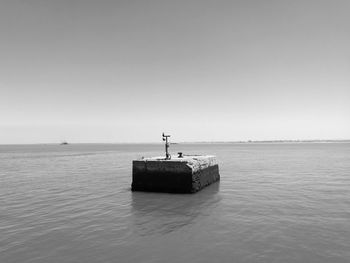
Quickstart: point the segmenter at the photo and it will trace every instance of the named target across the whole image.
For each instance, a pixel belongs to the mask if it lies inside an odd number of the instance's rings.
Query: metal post
[[[168,160],[171,159],[171,155],[169,154],[168,150],[170,143],[168,141],[168,137],[169,139],[170,135],[165,135],[163,131],[162,135],[163,139],[162,137],[163,141],[165,141],[165,146],[166,158],[164,158]]]

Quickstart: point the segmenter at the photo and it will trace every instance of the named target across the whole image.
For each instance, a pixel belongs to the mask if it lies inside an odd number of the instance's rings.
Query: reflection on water
[[[132,200],[131,204],[132,210],[132,223],[137,229],[137,233],[142,236],[156,234],[166,234],[185,226],[191,225],[196,221],[198,216],[205,216],[209,215],[214,207],[217,206],[221,199],[219,192],[220,182],[217,182],[207,187],[196,194],[168,194],[160,193],[138,192],[132,192]]]

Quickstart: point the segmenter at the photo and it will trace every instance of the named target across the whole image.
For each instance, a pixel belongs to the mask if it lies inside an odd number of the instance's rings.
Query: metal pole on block
[[[165,135],[163,131],[162,136],[163,141],[165,141],[165,146],[166,158],[164,158],[168,160],[171,159],[171,155],[169,154],[168,150],[170,143],[168,141],[168,137],[169,139],[170,135]]]

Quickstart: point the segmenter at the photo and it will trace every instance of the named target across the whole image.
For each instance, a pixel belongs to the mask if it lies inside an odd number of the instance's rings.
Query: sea
[[[35,145],[0,145],[0,263],[44,262],[49,263],[82,262],[86,263],[107,262],[153,262],[226,262],[269,263],[306,262],[325,263],[350,262],[350,143],[219,143],[171,144],[170,151],[174,156],[178,151],[187,154],[212,154],[217,156],[221,178],[220,182],[212,185],[195,194],[176,194],[131,192],[132,160],[137,158],[163,155],[164,145],[160,144],[101,144]]]

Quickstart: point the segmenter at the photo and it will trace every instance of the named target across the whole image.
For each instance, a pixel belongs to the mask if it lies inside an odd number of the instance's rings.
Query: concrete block
[[[182,193],[193,193],[198,191],[210,184],[220,180],[219,169],[215,156],[210,156],[192,155],[190,156],[184,156],[181,158],[173,158],[170,160],[166,160],[162,157],[156,157],[133,161],[132,176],[132,191],[146,191],[159,192]]]

